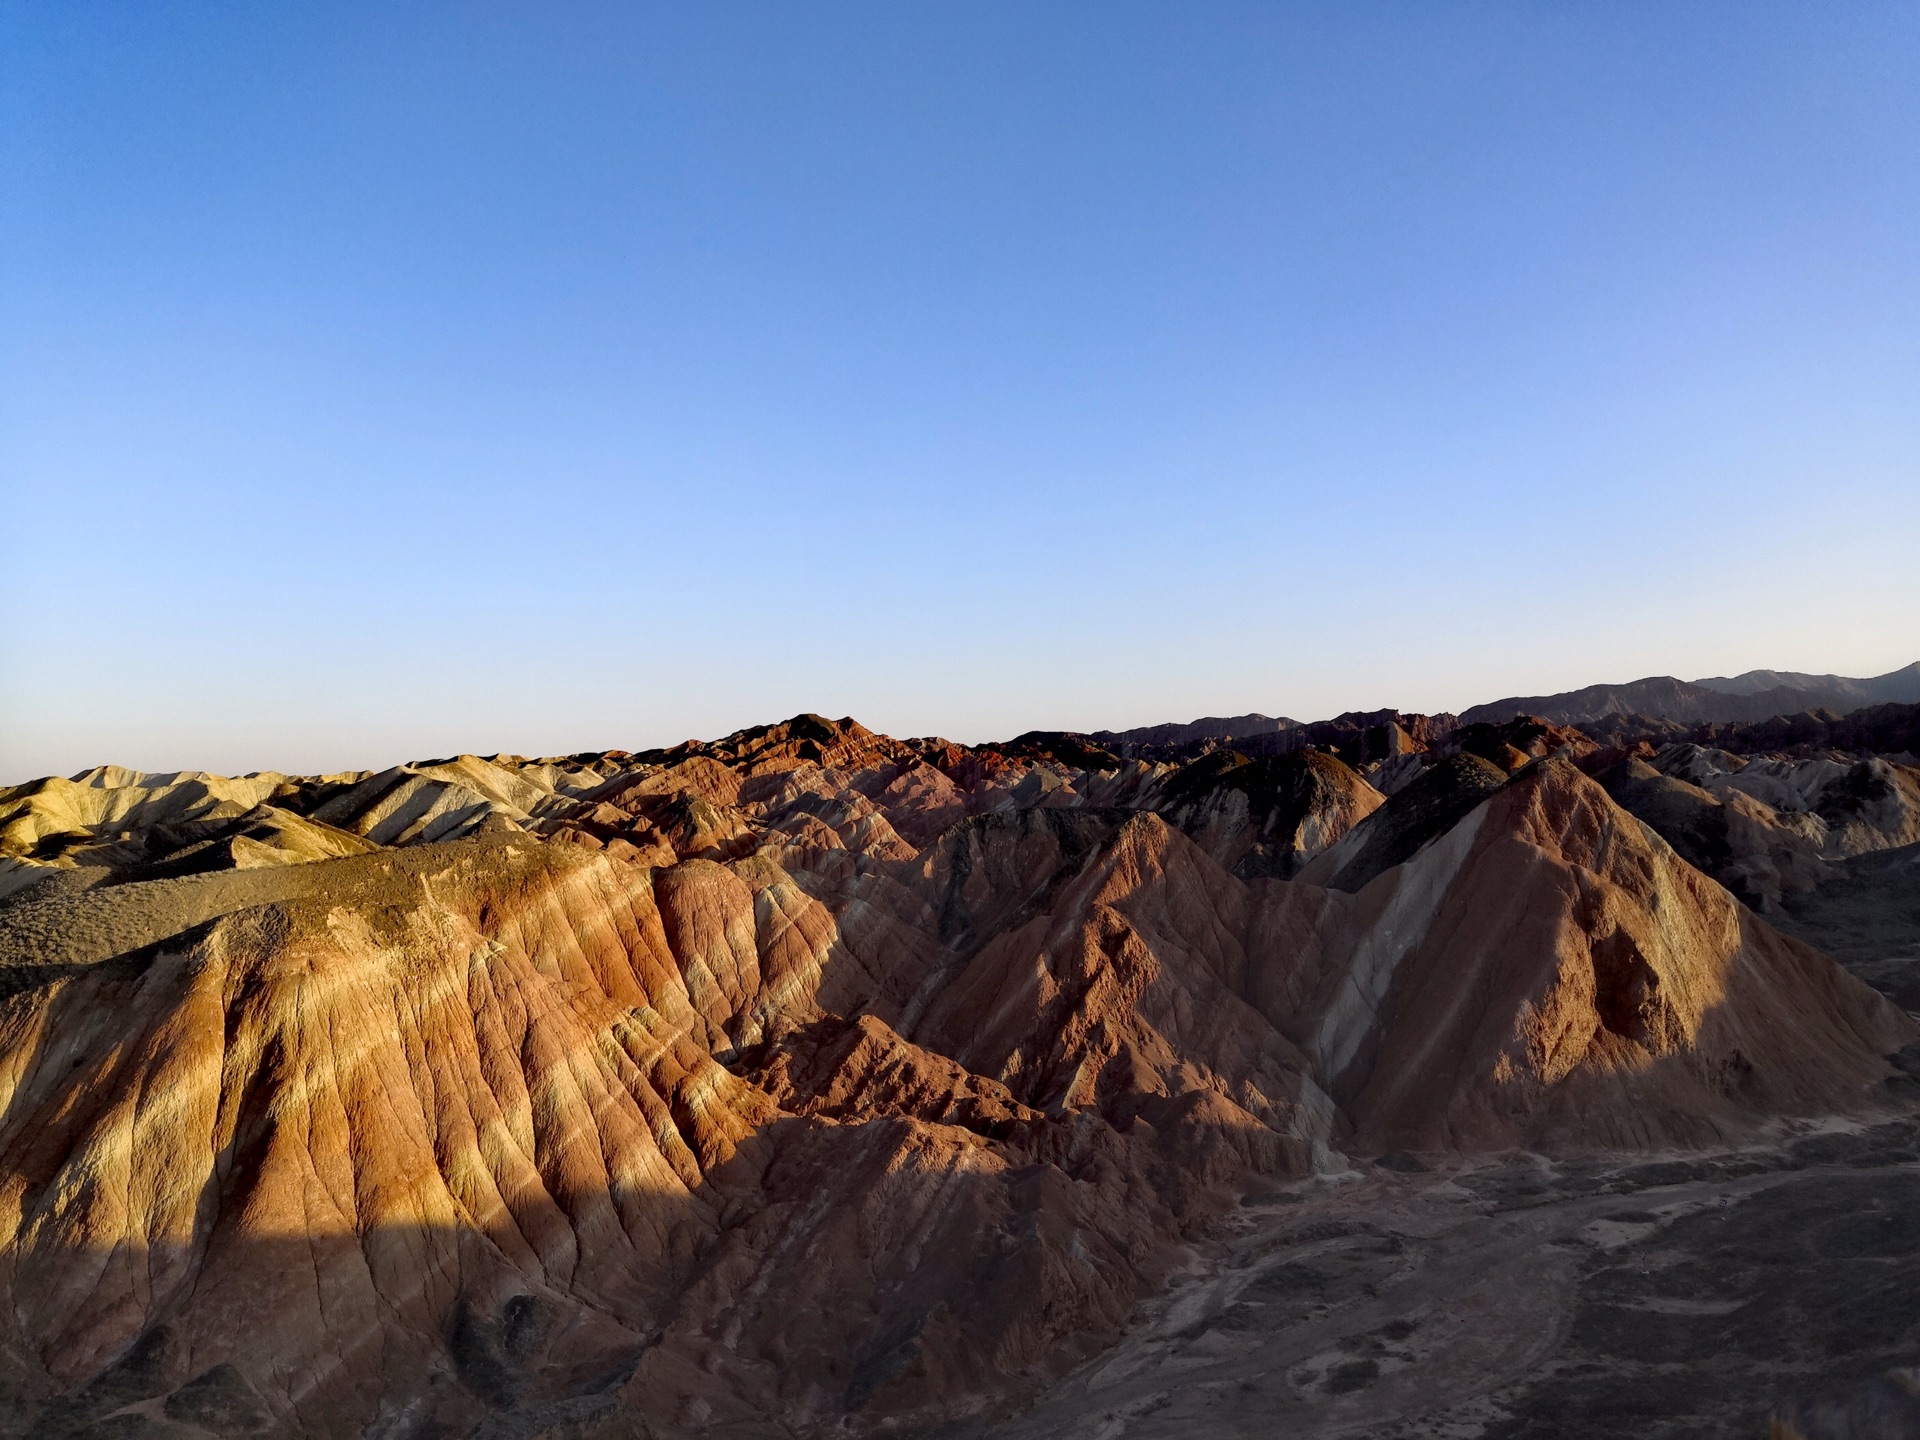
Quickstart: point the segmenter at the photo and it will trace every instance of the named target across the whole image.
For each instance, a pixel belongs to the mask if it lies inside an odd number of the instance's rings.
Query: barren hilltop
[[[1858,1405],[1904,1403],[1875,1374],[1920,1359],[1920,1125],[1920,780],[1910,704],[1859,713],[1621,715],[1588,734],[1562,714],[1358,715],[1312,725],[1260,717],[976,746],[892,738],[814,714],[660,752],[444,759],[331,777],[92,771],[0,791],[0,1429],[16,1435],[585,1437],[710,1435],[1760,1435],[1769,1419],[1811,1437]]]

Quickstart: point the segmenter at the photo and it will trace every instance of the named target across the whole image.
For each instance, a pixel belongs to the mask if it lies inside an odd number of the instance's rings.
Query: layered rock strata
[[[1813,950],[1777,933],[1574,765],[1565,735],[1492,735],[1515,756],[1431,755],[1391,797],[1324,751],[1165,765],[1042,734],[1002,748],[900,740],[808,715],[709,744],[541,761],[463,757],[352,777],[156,777],[104,771],[0,794],[15,894],[0,910],[0,1369],[14,1433],[442,1435],[827,1432],[989,1419],[1110,1341],[1209,1219],[1274,1178],[1340,1175],[1357,1155],[1403,1150],[1640,1148],[1737,1142],[1788,1117],[1883,1109],[1920,1026]]]

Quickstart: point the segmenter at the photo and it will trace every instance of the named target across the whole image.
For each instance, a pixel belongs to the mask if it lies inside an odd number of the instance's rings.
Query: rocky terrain
[[[1256,717],[1090,736],[1035,732],[995,746],[891,738],[815,715],[651,753],[443,759],[337,776],[144,774],[108,767],[0,791],[0,1433],[28,1436],[756,1436],[833,1434],[1761,1435],[1771,1414],[1812,1438],[1901,1404],[1896,1372],[1920,1358],[1913,1209],[1920,1060],[1920,776],[1910,753],[1594,737],[1551,715],[1437,717],[1382,712],[1305,725]]]

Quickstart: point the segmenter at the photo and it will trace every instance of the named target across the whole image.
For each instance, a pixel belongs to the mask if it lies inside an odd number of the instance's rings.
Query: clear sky
[[[1876,674],[1920,657],[1920,8],[1910,3],[894,4],[9,4],[0,31],[0,781],[109,761],[155,768],[355,767],[458,751],[640,748],[812,710],[967,740],[1259,710],[1308,718],[1381,704],[1429,710],[1607,680],[1773,668]]]

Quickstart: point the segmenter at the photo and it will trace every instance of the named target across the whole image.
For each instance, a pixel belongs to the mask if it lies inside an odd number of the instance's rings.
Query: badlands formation
[[[1843,751],[1822,711],[1764,751],[1744,721],[1611,714],[1602,739],[1550,717],[1350,716],[1312,727],[1257,716],[1118,735],[1031,734],[998,746],[895,739],[815,715],[661,752],[449,759],[332,777],[89,772],[0,791],[0,1431],[19,1436],[748,1437],[836,1435],[1703,1435],[1844,1435],[1909,1403],[1898,1368],[1920,1359],[1920,775],[1910,751]]]

